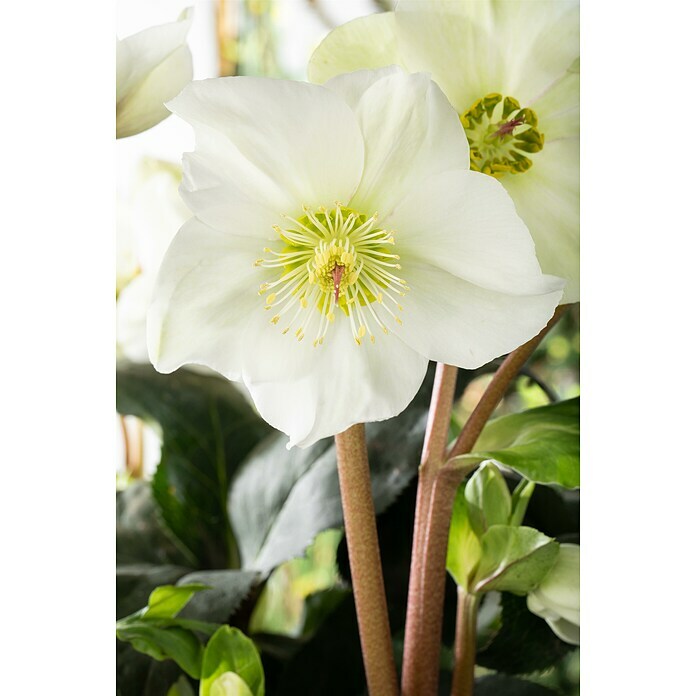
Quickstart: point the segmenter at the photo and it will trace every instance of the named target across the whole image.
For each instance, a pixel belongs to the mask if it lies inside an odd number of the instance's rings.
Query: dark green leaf
[[[163,440],[161,461],[152,483],[153,492],[164,522],[203,568],[234,567],[238,560],[236,548],[227,520],[226,503],[229,481],[242,459],[271,429],[255,413],[244,397],[225,378],[181,369],[170,375],[159,374],[149,365],[120,364],[117,373],[117,406],[120,413],[135,415],[160,424]]]
[[[277,434],[270,437],[251,453],[232,484],[228,507],[231,521],[239,542],[243,566],[266,573],[284,561],[302,554],[304,550],[321,531],[342,526],[343,521],[334,447],[331,440],[324,440],[307,449],[286,449],[287,437]],[[427,414],[423,408],[413,408],[393,420],[368,425],[367,432],[374,502],[377,514],[386,509],[403,490],[417,471]]]
[[[200,696],[212,696],[211,688],[216,679],[226,672],[233,672],[242,678],[254,696],[264,696],[265,684],[263,668],[260,657],[254,643],[237,628],[223,626],[215,633],[206,646],[203,658],[200,689]]]
[[[202,646],[196,635],[190,630],[175,626],[161,628],[146,620],[134,620],[125,622],[120,622],[117,628],[117,637],[121,640],[129,643],[137,650],[157,660],[173,659],[185,672],[196,679],[200,678],[201,663],[203,652]]]
[[[169,696],[170,689],[178,680],[184,677],[178,665],[171,660],[157,661],[144,654],[137,651],[127,643],[117,641],[116,690],[116,696]]]
[[[252,571],[232,570],[219,570],[215,571],[198,571],[187,575],[181,578],[178,584],[201,583],[209,587],[206,591],[197,593],[181,612],[180,617],[222,624],[226,623],[238,608],[258,579],[258,574]]]
[[[511,674],[525,674],[547,669],[559,661],[574,648],[555,636],[544,620],[534,615],[527,609],[526,598],[502,592],[501,599],[502,610],[501,619],[501,627],[494,638],[485,649],[477,654],[477,664],[490,669]]]
[[[559,551],[559,545],[556,541],[529,527],[513,527],[500,525],[491,527],[481,538],[481,560],[471,584],[471,590],[477,593],[495,590],[525,594],[538,585],[554,564]]]
[[[135,481],[124,490],[117,493],[116,510],[116,565],[149,564],[187,566],[196,561],[181,545],[177,547],[175,538],[159,520],[156,506],[153,500],[150,484],[144,481]]]
[[[475,687],[475,692],[476,696],[558,696],[557,692],[535,683],[498,674],[482,677],[476,680]]]
[[[579,439],[580,428],[579,421],[580,406],[579,397],[515,414],[503,416],[490,422],[484,429],[471,454],[465,456],[471,460],[493,459],[517,471],[529,480],[544,484],[558,484],[566,488],[577,488],[580,484]]]

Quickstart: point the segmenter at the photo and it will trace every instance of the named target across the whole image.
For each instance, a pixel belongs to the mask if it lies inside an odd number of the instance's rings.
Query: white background
[[[114,693],[114,501],[113,455],[114,363],[113,296],[115,156],[114,129],[114,14],[105,3],[86,1],[7,3],[0,28],[3,224],[0,281],[2,430],[0,508],[4,653],[0,691],[9,694],[52,692],[90,695]],[[592,696],[687,694],[693,689],[692,655],[694,615],[691,560],[694,546],[694,280],[693,56],[692,24],[687,3],[600,2],[583,0],[582,25],[582,177],[583,605],[583,693]],[[158,14],[150,22],[168,21],[170,13]]]

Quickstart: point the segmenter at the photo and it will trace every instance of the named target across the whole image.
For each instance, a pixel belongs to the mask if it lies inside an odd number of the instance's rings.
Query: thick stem
[[[457,368],[438,363],[435,379],[419,474],[408,595],[402,677],[402,693],[406,696],[424,693],[418,689],[421,676],[421,643],[420,639],[423,580],[425,537],[428,513],[437,471],[443,460],[446,450],[453,398],[456,384]]]
[[[447,548],[451,515],[457,488],[468,472],[445,463],[453,457],[470,451],[490,416],[519,370],[550,329],[561,317],[567,306],[558,308],[546,327],[535,337],[515,350],[502,363],[449,453],[442,457],[426,457],[426,452],[434,453],[436,448],[426,445],[419,484],[424,486],[424,494],[418,496],[417,504],[427,505],[425,510],[417,510],[412,557],[407,620],[411,619],[411,625],[407,624],[402,683],[402,696],[424,696],[437,693],[442,622],[446,574]],[[430,426],[426,435],[431,432],[445,433],[445,440],[451,412],[451,395],[448,409],[437,411],[438,398],[436,394],[437,381],[431,408]],[[412,593],[411,585],[417,583]]]
[[[363,658],[370,696],[397,696],[398,690],[378,541],[365,436],[364,425],[358,424],[335,436],[338,470],[346,535]]]
[[[473,696],[474,690],[474,673],[476,652],[477,618],[479,599],[476,595],[469,594],[464,588],[458,586],[458,595],[455,642],[455,662],[451,692],[451,696]]]

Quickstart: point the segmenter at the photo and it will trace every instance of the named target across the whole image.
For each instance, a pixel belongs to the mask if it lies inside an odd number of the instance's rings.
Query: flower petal
[[[459,114],[463,113],[478,99],[491,92],[508,92],[511,80],[497,42],[479,25],[466,16],[432,11],[396,12],[395,17],[399,54],[410,72],[428,72],[444,92]]]
[[[186,176],[183,189],[188,192],[187,201],[197,215],[215,224],[210,202],[200,190],[217,188],[220,195],[212,194],[213,199],[228,196],[228,210],[253,202],[276,213],[301,214],[301,206],[330,206],[335,199],[349,200],[360,179],[363,163],[363,142],[355,117],[344,101],[333,92],[317,85],[264,78],[232,77],[192,82],[168,107],[192,125],[196,132],[196,152],[185,162]]]
[[[491,92],[507,93],[526,105],[564,73],[579,54],[579,16],[578,3],[573,1],[537,0],[530,2],[512,2],[508,0],[460,0],[456,2],[432,2],[426,11],[403,11],[410,4],[400,3],[396,16],[396,31],[399,53],[410,71],[431,71],[434,79],[460,111],[467,109],[477,99]],[[410,3],[414,10],[423,10],[423,3]]]
[[[403,268],[406,256],[423,260],[483,288],[510,294],[539,294],[560,288],[556,280],[543,276],[535,253],[534,244],[527,228],[517,214],[512,200],[498,180],[484,174],[463,170],[455,170],[433,176],[410,192],[383,223],[386,227],[395,229],[396,251],[401,255]],[[405,275],[406,282],[410,285],[411,279]]]
[[[244,331],[251,313],[259,303],[257,292],[258,270],[252,265],[259,251],[259,240],[220,233],[193,217],[178,232],[165,256],[161,266],[147,319],[147,338],[150,359],[158,371],[168,373],[187,363],[207,365],[230,379],[239,379],[241,374]]]
[[[395,35],[394,12],[385,12],[355,19],[331,31],[314,52],[308,64],[308,76],[311,81],[320,84],[337,75],[367,68],[376,68],[384,66],[400,64]]]
[[[168,116],[170,111],[163,104],[177,95],[192,78],[192,55],[185,41],[193,20],[193,10],[189,7],[176,22],[149,28],[117,42],[117,103],[116,110],[117,138],[126,137],[143,131],[155,125]]]
[[[533,166],[523,174],[504,178],[503,183],[513,199],[519,214],[527,225],[535,242],[537,255],[543,271],[564,278],[567,282],[563,302],[572,303],[580,300],[579,272],[579,138],[566,138],[547,143],[542,151],[535,156]]]
[[[469,149],[467,140],[457,115],[440,89],[424,74],[411,75],[400,71],[385,76],[375,82],[365,91],[354,109],[365,141],[365,161],[363,175],[350,207],[368,215],[378,211],[383,216],[388,215],[403,196],[435,174],[454,168],[469,168]],[[362,73],[353,73],[345,78],[363,82]]]
[[[580,112],[579,107],[580,97],[579,88],[580,78],[578,61],[578,66],[568,71],[548,88],[536,101],[531,102],[529,106],[533,108],[539,118],[540,129],[544,134],[546,143],[565,137],[578,137],[580,126]]]
[[[305,447],[320,439],[343,431],[355,423],[383,420],[397,415],[406,408],[422,383],[429,360],[414,351],[393,335],[380,335],[374,345],[368,342],[358,347],[353,340],[349,322],[344,316],[338,316],[323,345],[313,348],[309,335],[306,341],[299,342],[291,335],[284,335],[259,314],[246,336],[247,350],[244,363],[244,380],[262,417],[290,437],[289,446]]]
[[[433,360],[468,369],[475,369],[495,358],[510,352],[537,334],[548,323],[562,294],[559,290],[536,295],[508,295],[479,287],[434,266],[409,260],[403,262],[403,275],[407,280],[411,291],[401,300],[404,309],[401,315],[404,325],[393,328],[398,336],[415,350]]]

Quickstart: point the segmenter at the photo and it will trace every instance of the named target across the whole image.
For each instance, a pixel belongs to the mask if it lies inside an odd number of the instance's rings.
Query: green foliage
[[[232,483],[229,498],[229,516],[238,539],[243,567],[267,573],[288,559],[300,556],[320,531],[343,526],[343,520],[334,446],[331,440],[324,440],[306,449],[286,449],[286,437],[276,433],[268,438],[250,454]],[[367,433],[374,502],[378,513],[387,508],[403,490],[416,473],[427,415],[424,408],[414,407],[394,420],[368,425]]]
[[[536,530],[528,527],[516,527],[497,525],[488,529],[481,538],[482,550],[480,563],[472,582],[474,592],[479,593],[494,590],[525,594],[537,586],[552,567],[559,551],[559,544]]]
[[[307,549],[304,557],[293,559],[282,564],[274,570],[268,579],[254,608],[249,625],[250,633],[266,633],[297,637],[310,634],[347,592],[346,588],[338,587],[340,580],[336,563],[336,551],[343,534],[337,530],[326,530],[318,535],[314,541]]]
[[[169,585],[156,588],[150,595],[147,607],[117,622],[116,633],[119,639],[130,644],[137,650],[157,660],[173,659],[186,673],[195,678],[200,678],[203,651],[202,646],[194,631],[213,633],[216,627],[207,623],[175,618],[195,593],[207,590],[206,586],[199,584],[176,587]]]
[[[476,696],[557,696],[557,692],[535,683],[502,675],[497,674],[483,677],[476,680],[475,689]]]
[[[244,457],[270,429],[253,410],[242,395],[226,380],[221,377],[182,369],[170,375],[159,374],[150,365],[120,364],[117,373],[117,408],[121,414],[132,414],[159,425],[163,440],[161,460],[152,483],[152,490],[161,515],[168,528],[188,552],[193,564],[209,568],[235,567],[238,562],[236,546],[227,520],[226,499],[230,479]]]
[[[457,492],[450,526],[447,557],[447,569],[459,586],[469,588],[470,581],[481,559],[481,544],[478,536],[474,531],[469,519],[468,504],[465,485],[460,485]]]
[[[479,537],[485,533],[487,529],[493,525],[504,525],[508,524],[512,511],[512,500],[506,483],[498,467],[490,462],[478,467],[464,488],[467,506],[467,518],[474,533]]]
[[[579,441],[579,412],[580,408],[579,397],[569,400],[501,417],[490,422],[484,429],[476,444],[472,453],[461,458],[471,461],[493,459],[515,470],[530,481],[545,484],[557,484],[567,488],[577,488],[580,484]]]
[[[500,627],[493,639],[485,648],[477,654],[477,664],[484,667],[509,674],[528,674],[546,669],[555,664],[575,648],[556,637],[545,621],[528,611],[525,598],[504,592],[501,596],[501,608]]]
[[[237,692],[225,689],[233,689],[234,679],[220,679],[221,676],[231,672],[241,678],[252,696],[265,696],[265,682],[263,668],[259,654],[253,642],[238,629],[227,626],[221,626],[207,643],[203,657],[199,696],[244,696],[244,692],[237,687]]]

